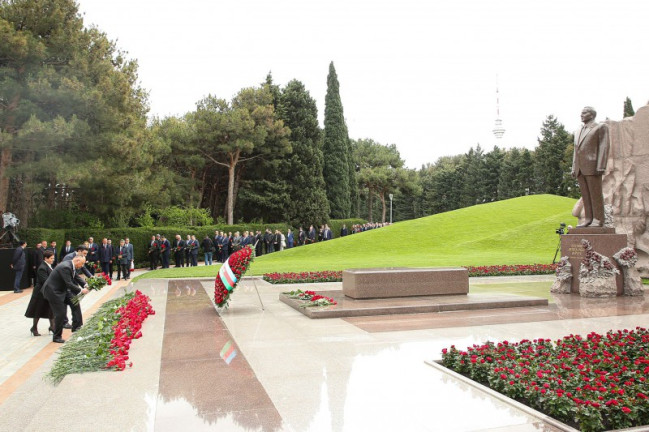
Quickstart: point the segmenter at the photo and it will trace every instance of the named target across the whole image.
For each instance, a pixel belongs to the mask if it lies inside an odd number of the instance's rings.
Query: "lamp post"
[[[390,224],[392,224],[392,214],[393,214],[392,210],[393,194],[389,194],[390,202]]]

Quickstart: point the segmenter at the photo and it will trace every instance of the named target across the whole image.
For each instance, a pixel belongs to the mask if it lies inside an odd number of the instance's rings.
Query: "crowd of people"
[[[40,318],[49,319],[49,331],[53,333],[54,342],[63,343],[62,330],[68,328],[75,332],[83,323],[80,306],[72,300],[78,293],[88,293],[86,279],[80,276],[91,277],[97,272],[103,272],[112,279],[116,270],[118,279],[128,280],[134,267],[134,247],[128,238],[119,240],[118,245],[113,245],[111,239],[105,238],[98,245],[92,237],[74,248],[69,240],[58,250],[56,242],[43,240],[28,252],[26,242],[22,241],[16,249],[10,266],[15,273],[14,293],[22,293],[21,284],[24,273],[28,272],[30,283],[34,288],[25,316],[34,320],[30,331],[33,336],[40,336],[37,326]],[[215,231],[213,238],[207,235],[199,242],[195,235],[187,235],[184,240],[178,233],[172,243],[162,234],[153,235],[147,245],[150,269],[169,268],[172,254],[176,267],[197,266],[199,254],[202,250],[205,265],[211,265],[215,262],[225,262],[231,254],[249,245],[254,248],[257,256],[333,239],[333,232],[326,223],[317,230],[312,224],[306,231],[301,227],[295,233],[289,228],[285,235],[280,229],[237,232]],[[350,230],[343,224],[340,233],[341,237],[383,227],[388,223],[368,223],[361,225],[352,225]],[[67,316],[67,306],[71,309],[71,324]]]
[[[249,245],[253,247],[257,256],[276,252],[295,247],[333,239],[333,233],[328,224],[323,224],[318,231],[312,224],[306,231],[301,226],[297,232],[288,229],[285,235],[280,229],[272,230],[268,227],[264,233],[260,230],[254,231],[233,232],[215,231],[213,238],[207,235],[200,241],[193,235],[187,235],[185,240],[177,233],[174,240],[170,241],[163,235],[159,234],[153,235],[147,245],[149,260],[149,269],[169,268],[173,257],[175,267],[197,266],[199,253],[203,253],[204,265],[211,265],[215,262],[225,262],[231,254]],[[342,226],[340,233],[341,237],[374,229],[389,225],[388,223],[367,223],[354,225],[349,229],[346,225]]]
[[[87,279],[100,270],[112,279],[116,269],[118,279],[129,279],[133,264],[134,249],[128,238],[120,240],[118,245],[113,246],[109,239],[103,238],[101,244],[97,245],[92,237],[85,242],[73,248],[69,240],[58,252],[56,242],[41,241],[28,255],[26,249],[27,243],[23,240],[16,249],[10,266],[15,271],[14,293],[22,293],[21,282],[25,271],[29,272],[30,281],[34,288],[26,311],[25,316],[34,320],[30,331],[33,336],[39,336],[38,323],[41,318],[49,320],[49,330],[53,335],[53,342],[63,343],[62,332],[65,327],[75,332],[84,324],[79,302],[74,301],[75,295],[88,293]],[[67,307],[71,308],[72,322],[67,319]],[[86,278],[81,277],[82,272]]]

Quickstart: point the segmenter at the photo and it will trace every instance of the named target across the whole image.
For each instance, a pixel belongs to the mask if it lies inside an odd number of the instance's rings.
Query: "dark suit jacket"
[[[67,249],[66,251],[66,246],[63,246],[60,251],[59,255],[58,260],[57,262],[61,262],[64,260],[65,256],[69,254],[70,253],[75,251],[75,249],[71,244],[68,251]]]
[[[113,249],[112,245],[105,244],[107,245],[105,246],[102,244],[99,248],[99,261],[103,263],[110,262],[113,258]]]
[[[608,125],[603,123],[592,123],[590,128],[582,132],[581,129],[575,132],[574,143],[574,150],[572,170],[576,176],[580,175],[602,175],[606,168],[607,163],[609,146]]]
[[[38,295],[42,290],[43,285],[46,281],[53,270],[45,261],[39,267],[36,274],[36,280],[34,284],[34,295]]]
[[[13,269],[17,271],[24,270],[26,266],[26,256],[24,248],[20,245],[19,247],[15,249],[12,261]]]
[[[76,274],[73,262],[68,260],[62,262],[56,267],[55,267],[42,287],[44,297],[50,302],[59,303],[63,303],[65,300],[67,290],[70,290],[73,295],[76,295],[80,293],[81,289],[79,285],[84,283],[82,279],[78,276]]]
[[[40,265],[43,261],[43,252],[44,252],[43,248],[35,248],[31,253],[31,266],[33,269],[34,274]]]

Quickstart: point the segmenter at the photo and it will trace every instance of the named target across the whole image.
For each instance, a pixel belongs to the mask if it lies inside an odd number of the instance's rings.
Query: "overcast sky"
[[[94,24],[131,57],[138,60],[141,86],[150,92],[151,116],[181,115],[194,109],[197,101],[209,94],[229,100],[242,88],[259,85],[271,70],[276,84],[283,86],[292,79],[301,80],[317,103],[322,126],[328,65],[333,60],[338,76],[344,112],[351,138],[371,138],[383,144],[396,144],[408,166],[415,168],[445,155],[461,154],[479,143],[487,152],[495,146],[535,148],[543,120],[552,113],[571,131],[580,125],[579,115],[584,105],[592,105],[598,112],[598,120],[622,118],[624,98],[630,97],[636,110],[649,101],[648,0],[531,0],[183,0],[79,0],[79,5],[87,26]],[[496,81],[500,89],[500,115],[507,133],[497,141],[492,132],[496,115]]]

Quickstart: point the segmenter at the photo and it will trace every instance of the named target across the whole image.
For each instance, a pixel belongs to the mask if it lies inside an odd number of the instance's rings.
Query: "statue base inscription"
[[[616,277],[617,296],[624,295],[624,279],[622,270],[611,256],[627,246],[627,236],[624,234],[619,234],[609,233],[613,229],[604,228],[588,227],[586,228],[577,228],[570,230],[569,234],[565,234],[561,236],[561,256],[568,256],[572,269],[572,276],[571,293],[579,293],[579,275],[581,263],[585,256],[585,250],[581,243],[582,239],[588,240],[592,246],[593,250],[605,256],[610,258],[612,262],[620,272]],[[580,233],[581,229],[588,232]]]

